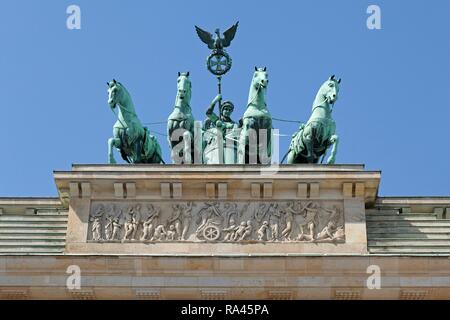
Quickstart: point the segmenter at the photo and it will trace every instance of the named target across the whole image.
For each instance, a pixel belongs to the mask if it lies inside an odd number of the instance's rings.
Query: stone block
[[[310,198],[319,198],[320,196],[320,194],[319,183],[310,183]]]
[[[251,194],[252,198],[260,198],[261,196],[261,185],[258,183],[252,183],[251,186]]]
[[[76,182],[72,182],[70,183],[69,184],[69,193],[71,198],[78,198],[80,196],[79,191],[79,184]]]
[[[434,208],[434,214],[435,214],[437,219],[443,219],[444,217],[444,208]]]
[[[125,184],[126,190],[126,197],[131,199],[136,197],[136,184],[134,182],[130,182]]]
[[[215,183],[206,183],[206,196],[209,198],[215,198]]]
[[[118,198],[124,198],[124,188],[123,183],[114,183],[114,189],[115,197]]]
[[[411,213],[411,207],[402,207],[400,210],[401,213]]]
[[[365,194],[365,184],[363,183],[356,183],[355,186],[355,197],[360,197],[364,198]]]
[[[91,197],[91,184],[88,182],[82,182],[81,185],[81,190],[82,196],[83,198],[87,198]]]
[[[27,215],[32,215],[36,214],[36,209],[34,208],[26,208],[25,213]]]
[[[352,198],[353,196],[353,183],[343,183],[343,194],[344,198]]]
[[[264,183],[263,186],[263,197],[266,198],[272,198],[273,192],[273,184],[271,183]]]
[[[182,183],[174,183],[172,184],[173,198],[181,198],[182,196]]]
[[[306,199],[307,197],[307,192],[308,184],[306,183],[298,183],[297,192],[297,197],[302,199]]]
[[[160,184],[161,193],[161,197],[164,198],[170,198],[171,196],[170,187],[170,183],[166,183],[164,182]]]
[[[226,183],[219,183],[218,186],[218,198],[224,199],[227,198],[227,194],[228,184]]]

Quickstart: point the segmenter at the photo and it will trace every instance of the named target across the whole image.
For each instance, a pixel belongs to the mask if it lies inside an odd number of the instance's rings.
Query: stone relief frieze
[[[279,201],[239,202],[219,201],[203,202],[199,201],[191,202],[160,201],[150,202],[108,202],[94,201],[91,206],[88,229],[88,242],[224,242],[228,243],[295,242],[345,242],[343,207],[340,201],[296,201]]]

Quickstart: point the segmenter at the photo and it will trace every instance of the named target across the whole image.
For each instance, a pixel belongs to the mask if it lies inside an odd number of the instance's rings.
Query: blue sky
[[[105,163],[107,159],[107,140],[111,135],[115,119],[107,104],[106,81],[115,78],[123,83],[131,93],[138,113],[143,122],[165,121],[172,110],[176,92],[177,71],[190,71],[193,88],[192,107],[196,119],[203,120],[205,108],[216,93],[216,80],[204,67],[208,49],[196,38],[194,24],[210,31],[219,26],[223,31],[239,19],[240,25],[236,37],[228,51],[233,59],[233,68],[223,79],[223,96],[236,104],[234,118],[238,119],[243,114],[254,65],[267,66],[271,83],[268,92],[268,105],[274,117],[307,121],[314,96],[321,84],[332,73],[342,78],[340,97],[333,111],[341,141],[336,163],[365,163],[367,169],[383,171],[380,195],[450,195],[450,159],[449,125],[450,115],[450,48],[449,27],[450,1],[324,1],[188,1],[40,0],[2,0],[0,15],[0,112],[0,133],[2,144],[0,154],[0,196],[56,196],[52,170],[69,170],[72,163]],[[382,30],[369,30],[366,26],[367,8],[371,3],[381,7]],[[68,30],[66,9],[71,3],[81,7],[81,30]],[[275,124],[283,135],[294,133],[298,125],[279,122]],[[157,135],[167,162],[169,154],[166,138]],[[281,139],[282,154],[288,148],[289,138]],[[163,125],[149,128],[164,133],[166,129]]]

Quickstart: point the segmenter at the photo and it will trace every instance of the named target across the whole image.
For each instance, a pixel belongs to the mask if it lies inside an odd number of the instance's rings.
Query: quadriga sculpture
[[[238,151],[238,163],[242,164],[249,163],[261,163],[266,164],[270,163],[271,155],[271,147],[272,117],[267,107],[266,98],[266,94],[269,81],[266,67],[262,68],[255,67],[255,70],[250,87],[248,99],[247,108],[242,118],[242,129],[240,135]]]
[[[338,98],[339,90],[341,79],[337,80],[334,75],[322,84],[313,103],[311,116],[306,124],[301,124],[299,129],[293,136],[287,156],[287,163],[291,164],[296,163],[318,163],[320,158],[324,155],[329,147],[332,147],[331,154],[327,160],[327,164],[334,164],[335,162],[339,137],[335,134],[336,126],[332,117],[333,105]]]
[[[192,163],[194,158],[193,156],[194,120],[190,104],[192,89],[192,85],[189,76],[189,72],[183,73],[179,72],[177,80],[177,93],[173,112],[168,116],[167,129],[168,139],[171,150],[171,158],[174,163]]]
[[[137,115],[130,95],[126,88],[119,82],[115,80],[107,82],[108,88],[108,103],[114,113],[117,107],[117,121],[113,128],[113,137],[108,140],[108,149],[109,163],[113,164],[116,163],[113,152],[113,147],[117,148],[125,161],[129,163],[163,163],[160,146],[156,138],[150,134],[147,128],[143,127]]]

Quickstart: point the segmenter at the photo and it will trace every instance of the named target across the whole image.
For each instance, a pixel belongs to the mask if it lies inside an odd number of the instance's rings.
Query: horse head
[[[341,81],[341,79],[336,79],[334,75],[333,75],[329,77],[329,79],[324,82],[320,88],[318,93],[318,97],[320,96],[321,100],[330,104],[334,104],[337,100],[338,99],[339,89]]]
[[[108,88],[108,103],[113,110],[115,108],[117,104],[124,104],[122,103],[123,95],[122,84],[114,79],[110,82],[107,82]]]
[[[268,78],[268,74],[266,70],[266,67],[262,68],[259,68],[255,66],[255,70],[252,81],[252,87],[258,91],[262,89],[266,89],[268,85],[269,81]]]
[[[265,108],[266,106],[265,100],[265,96],[267,88],[269,82],[268,78],[268,74],[265,67],[263,68],[259,68],[255,66],[255,69],[249,91],[248,101],[247,106],[252,105],[258,108]]]
[[[178,72],[177,85],[177,86],[176,106],[181,106],[181,104],[189,105],[191,97],[191,92],[192,86],[191,82],[189,78],[189,72]]]

